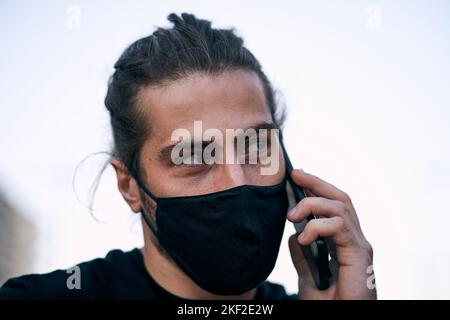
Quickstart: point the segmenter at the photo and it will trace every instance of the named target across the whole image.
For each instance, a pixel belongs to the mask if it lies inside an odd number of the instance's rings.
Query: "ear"
[[[138,213],[142,210],[142,204],[139,192],[138,186],[134,178],[132,177],[124,163],[118,159],[113,158],[109,161],[116,171],[117,178],[118,188],[124,199],[128,204],[133,212]]]

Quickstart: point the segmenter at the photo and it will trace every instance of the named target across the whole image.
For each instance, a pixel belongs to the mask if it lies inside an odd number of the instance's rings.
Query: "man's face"
[[[187,129],[193,140],[202,140],[201,146],[206,147],[212,140],[199,137],[194,133],[194,121],[201,121],[202,130],[217,129],[223,134],[223,141],[214,140],[225,157],[227,153],[226,144],[234,143],[227,138],[226,129],[241,129],[245,131],[249,128],[269,128],[274,125],[265,97],[261,81],[255,73],[242,70],[224,72],[216,75],[209,75],[197,73],[160,87],[147,87],[141,90],[139,96],[139,104],[144,110],[150,124],[150,136],[141,150],[140,164],[142,179],[154,195],[161,197],[195,195],[215,192],[246,184],[257,185],[272,185],[278,183],[283,179],[285,170],[282,152],[277,152],[277,159],[270,159],[279,163],[276,171],[272,174],[261,174],[261,168],[268,165],[259,164],[239,163],[237,159],[231,163],[215,164],[174,164],[172,154],[172,148],[178,142],[171,139],[176,129]],[[268,129],[267,142],[268,155],[275,146],[279,150],[279,142],[272,138]]]

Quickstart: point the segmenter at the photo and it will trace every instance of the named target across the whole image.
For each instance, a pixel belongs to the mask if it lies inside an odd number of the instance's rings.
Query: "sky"
[[[139,218],[130,211],[117,190],[113,169],[107,168],[100,182],[93,217],[86,207],[90,185],[108,156],[96,152],[111,150],[112,141],[108,115],[103,104],[108,78],[113,71],[113,65],[126,46],[141,37],[151,34],[157,26],[168,26],[167,14],[188,12],[212,21],[215,27],[234,27],[260,62],[279,93],[279,101],[286,106],[288,113],[284,134],[293,164],[334,184],[351,196],[365,234],[374,247],[374,266],[379,297],[383,299],[450,299],[450,279],[446,271],[450,261],[450,204],[448,200],[450,193],[450,3],[446,1],[249,1],[197,1],[189,3],[178,1],[0,1],[0,151],[0,188],[14,206],[35,224],[37,235],[34,243],[35,263],[29,268],[33,272],[46,272],[105,255],[109,250],[117,248],[127,250],[143,244]],[[287,245],[287,237],[294,232],[293,226],[287,222],[278,262],[269,280],[283,284],[289,292],[296,292],[297,280]]]

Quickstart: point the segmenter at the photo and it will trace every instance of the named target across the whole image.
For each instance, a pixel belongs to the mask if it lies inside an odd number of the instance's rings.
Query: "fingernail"
[[[288,217],[292,218],[295,214],[296,210],[295,206],[294,208],[291,209],[288,213]]]
[[[301,168],[297,170],[302,174],[305,173],[304,169]]]
[[[298,237],[298,240],[302,240],[304,237],[304,232],[301,232]]]

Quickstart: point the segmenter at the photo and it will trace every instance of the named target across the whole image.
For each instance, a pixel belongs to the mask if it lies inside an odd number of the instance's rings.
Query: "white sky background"
[[[167,26],[166,17],[170,12],[190,12],[214,22],[214,26],[223,27],[235,26],[264,67],[270,79],[283,93],[289,113],[286,125],[287,147],[294,164],[333,183],[351,195],[366,235],[374,247],[377,285],[380,298],[450,298],[448,267],[450,263],[449,233],[450,215],[450,147],[448,142],[450,134],[450,4],[446,1],[302,1],[197,1],[191,5],[175,1],[0,1],[0,186],[11,201],[35,223],[38,234],[35,244],[36,258],[31,271],[45,272],[104,255],[112,248],[129,249],[142,244],[138,217],[132,215],[117,190],[112,170],[108,169],[100,185],[97,200],[98,217],[108,222],[104,224],[96,222],[77,200],[72,188],[72,178],[76,165],[86,156],[97,151],[108,150],[111,142],[108,116],[103,104],[108,76],[112,73],[114,63],[128,44],[153,32],[155,26]],[[278,262],[269,280],[281,283],[291,292],[296,291],[297,281],[287,246],[287,236],[294,232],[293,227],[288,223]],[[84,199],[88,183],[105,157],[90,157],[79,176],[79,194]]]

